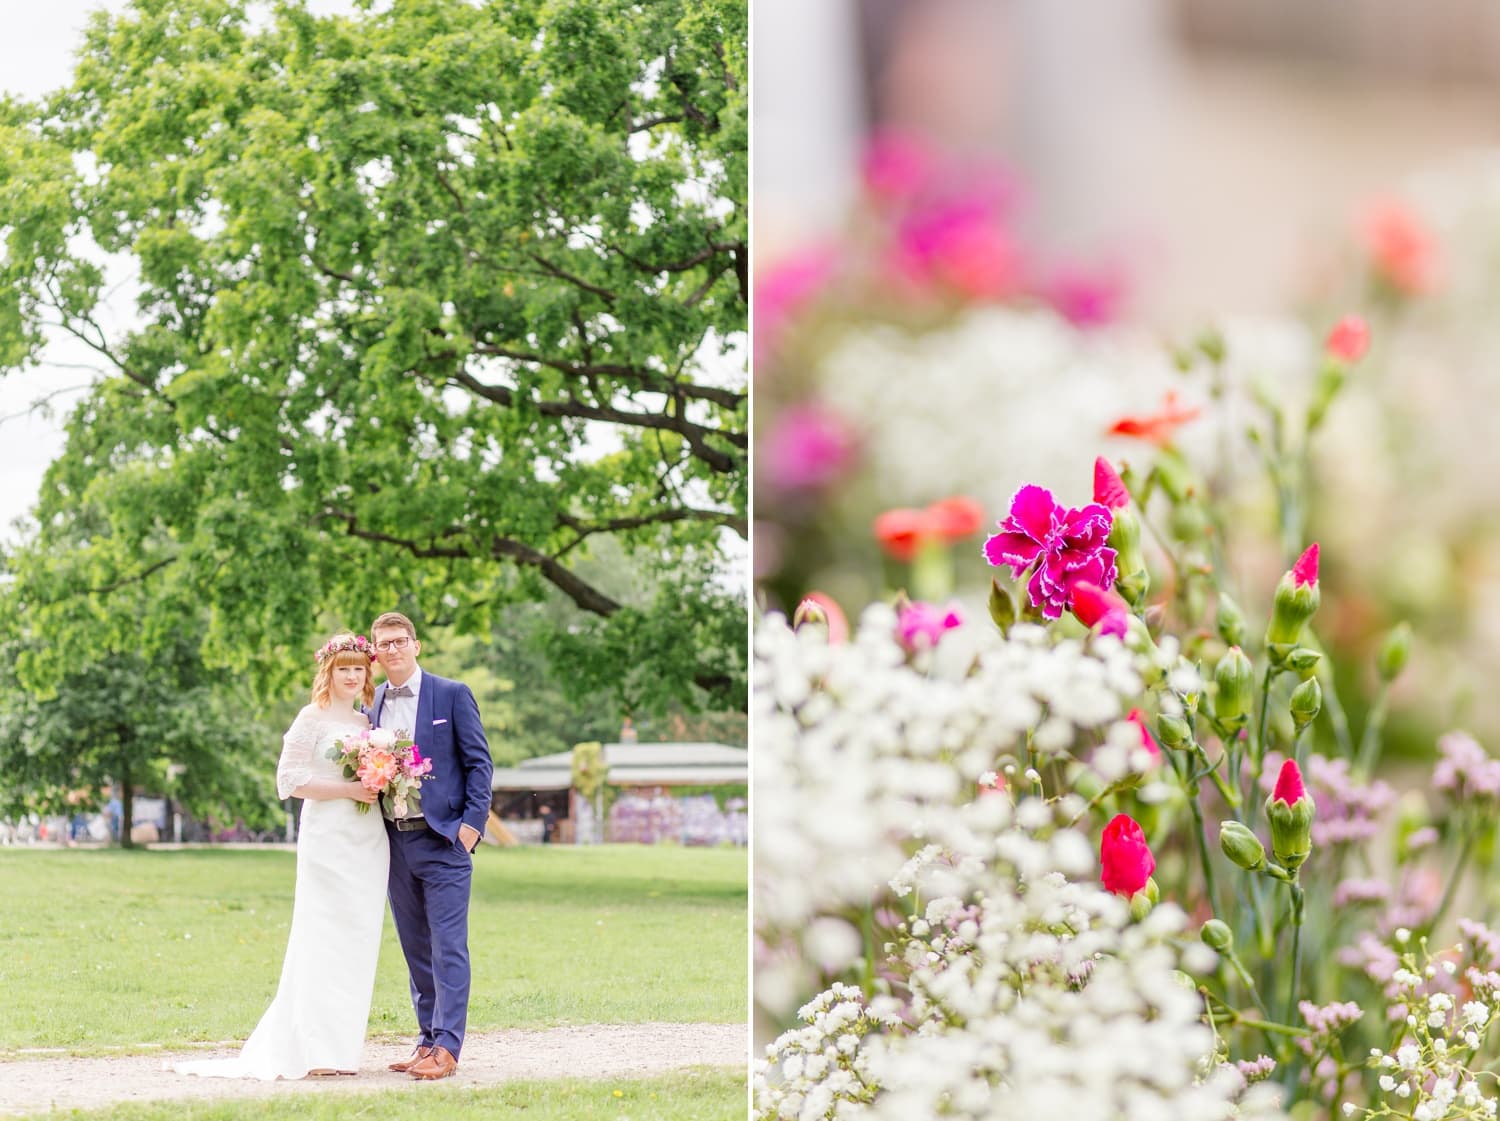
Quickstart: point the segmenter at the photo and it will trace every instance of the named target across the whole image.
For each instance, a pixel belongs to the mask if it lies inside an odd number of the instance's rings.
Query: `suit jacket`
[[[433,761],[432,771],[420,785],[420,811],[431,829],[456,844],[460,825],[467,824],[483,835],[490,809],[493,765],[475,697],[467,686],[423,670],[413,739],[423,756]],[[381,684],[376,691],[373,707],[368,714],[373,726],[378,726],[388,684]]]

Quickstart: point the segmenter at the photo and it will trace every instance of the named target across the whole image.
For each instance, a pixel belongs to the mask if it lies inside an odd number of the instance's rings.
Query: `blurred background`
[[[1500,703],[1486,683],[1500,668],[1500,530],[1491,493],[1500,465],[1490,419],[1500,414],[1500,160],[1500,9],[1472,0],[1243,3],[1197,0],[1085,5],[1032,0],[757,0],[753,27],[756,475],[755,568],[760,605],[785,611],[816,590],[853,615],[869,600],[922,591],[982,616],[991,573],[979,550],[1020,485],[1038,483],[1072,506],[1088,502],[1096,455],[1123,470],[1150,465],[1153,443],[1116,432],[1121,420],[1197,417],[1166,431],[1230,526],[1221,553],[1252,619],[1263,618],[1275,580],[1305,543],[1324,546],[1322,636],[1351,694],[1368,687],[1374,646],[1402,618],[1417,628],[1412,668],[1397,689],[1392,751],[1429,752],[1435,730],[1463,723],[1491,741],[1500,729]],[[1319,424],[1306,424],[1329,327],[1349,312],[1365,317],[1374,340]],[[959,495],[983,510],[982,525],[931,529],[930,504]],[[918,572],[911,545],[921,527],[947,551],[946,565]],[[1194,527],[1171,525],[1165,538],[1187,549]],[[1289,525],[1284,483],[1300,495]]]

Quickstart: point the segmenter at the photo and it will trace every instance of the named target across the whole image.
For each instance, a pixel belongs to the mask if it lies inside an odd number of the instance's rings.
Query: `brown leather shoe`
[[[429,1056],[409,1068],[407,1072],[411,1077],[420,1080],[435,1080],[445,1078],[455,1073],[458,1064],[456,1059],[446,1048],[439,1046],[434,1048]]]
[[[388,1069],[393,1072],[406,1073],[415,1065],[427,1059],[432,1053],[432,1048],[427,1046],[417,1046],[411,1055],[405,1060],[389,1064]]]

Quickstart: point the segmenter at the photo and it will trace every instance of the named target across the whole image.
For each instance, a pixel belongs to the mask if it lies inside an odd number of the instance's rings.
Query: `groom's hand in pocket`
[[[480,833],[470,825],[462,824],[459,830],[459,842],[463,849],[468,853],[472,854],[480,838]]]

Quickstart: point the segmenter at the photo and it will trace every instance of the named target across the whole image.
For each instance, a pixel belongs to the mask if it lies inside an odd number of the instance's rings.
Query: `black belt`
[[[424,817],[419,816],[400,819],[395,819],[393,822],[395,828],[399,831],[412,831],[429,828]]]

